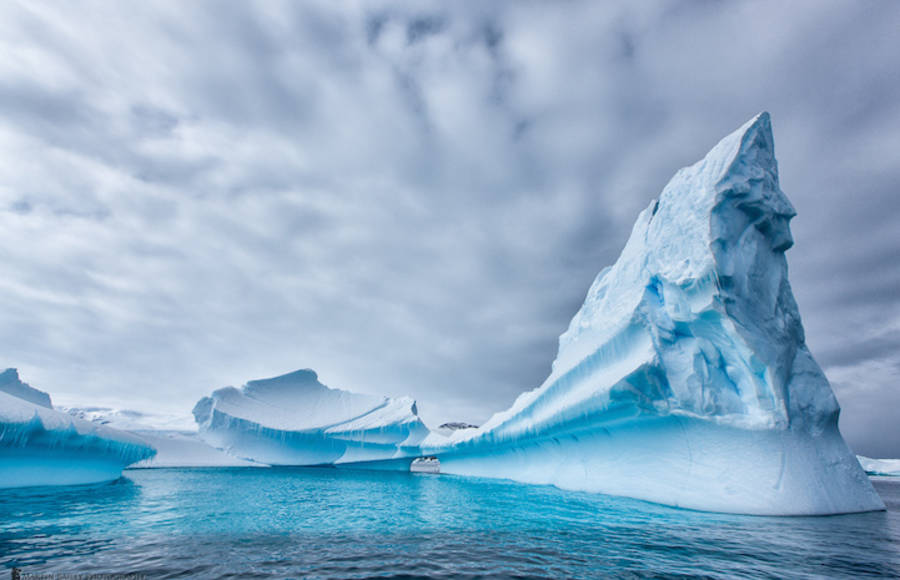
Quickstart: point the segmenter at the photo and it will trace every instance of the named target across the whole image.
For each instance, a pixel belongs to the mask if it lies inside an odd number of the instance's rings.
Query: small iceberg
[[[430,432],[418,416],[415,400],[407,397],[393,398],[362,394],[327,387],[318,381],[318,375],[311,369],[304,369],[273,378],[250,381],[241,388],[227,387],[217,390],[197,403],[193,411],[202,438],[211,445],[239,458],[272,465],[311,466],[398,460],[391,468],[385,465],[381,468],[407,469],[410,461],[419,454],[417,446]]]

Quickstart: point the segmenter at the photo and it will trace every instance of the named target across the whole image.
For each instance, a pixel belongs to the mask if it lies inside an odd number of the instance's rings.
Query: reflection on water
[[[889,508],[888,512],[814,518],[776,518],[735,516],[679,510],[633,500],[498,481],[424,474],[382,473],[336,469],[221,469],[135,470],[113,484],[52,489],[4,490],[0,493],[0,564],[30,572],[143,572],[149,576],[236,577],[332,576],[349,577],[394,574],[459,576],[491,574],[533,576],[580,576],[633,573],[661,575],[700,574],[723,577],[900,575],[900,481],[875,481]]]
[[[3,489],[0,493],[0,554],[5,558],[18,554],[22,556],[11,561],[23,564],[43,562],[58,555],[61,551],[73,555],[89,555],[115,545],[113,539],[92,535],[90,521],[99,513],[124,526],[129,518],[129,513],[136,503],[140,488],[130,480],[123,478],[114,482],[106,484],[53,488]]]

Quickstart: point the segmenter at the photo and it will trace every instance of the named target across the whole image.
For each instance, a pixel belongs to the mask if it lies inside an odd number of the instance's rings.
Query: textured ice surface
[[[43,391],[34,388],[20,380],[17,369],[13,368],[9,368],[0,374],[0,392],[4,392],[18,398],[46,408],[53,408],[49,394]]]
[[[866,474],[880,476],[896,476],[900,477],[900,459],[875,459],[862,456],[857,456],[860,463]]]
[[[373,461],[406,457],[416,453],[416,446],[429,432],[419,418],[414,400],[405,397],[396,399],[360,394],[329,388],[319,382],[316,373],[307,369],[269,379],[250,381],[243,388],[225,387],[198,401],[193,412],[204,440],[234,456],[272,465],[315,465]]]
[[[541,387],[520,396],[509,410],[497,414],[478,429],[461,431],[449,440],[432,433],[421,449],[440,458],[442,472],[506,478],[632,497],[697,509],[758,514],[823,514],[873,510],[885,507],[836,428],[839,408],[827,380],[806,347],[799,313],[788,281],[785,251],[793,245],[788,223],[796,212],[780,188],[769,116],[764,112],[718,143],[703,160],[676,173],[659,198],[640,214],[620,258],[599,274],[561,341],[550,375]]]
[[[0,488],[39,485],[67,485],[100,482],[118,478],[124,466],[153,456],[154,449],[136,436],[103,426],[78,419],[66,414],[0,391]]]

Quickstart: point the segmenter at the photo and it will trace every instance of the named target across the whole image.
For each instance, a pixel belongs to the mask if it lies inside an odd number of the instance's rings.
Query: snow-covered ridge
[[[822,514],[883,509],[883,504],[837,431],[838,406],[827,380],[806,347],[799,313],[788,281],[785,251],[793,245],[788,222],[796,213],[779,186],[770,118],[763,112],[717,144],[704,159],[676,173],[658,199],[640,214],[618,262],[600,272],[561,341],[549,378],[538,388],[520,396],[509,410],[496,414],[478,429],[462,431],[449,439],[432,435],[423,443],[423,453],[440,457],[443,472],[501,477],[623,495],[698,509],[766,514]]]
[[[58,410],[83,420],[127,431],[196,431],[196,426],[193,420],[189,415],[179,416],[173,416],[128,409],[117,409],[99,406],[87,406],[83,407],[57,407]]]
[[[405,396],[395,399],[354,393],[328,387],[319,382],[316,373],[308,368],[269,379],[251,381],[241,388],[228,387],[217,390],[197,403],[193,412],[203,438],[212,445],[238,457],[274,465],[312,465],[392,459],[408,454],[402,449],[416,446],[429,432],[419,418],[414,400]]]

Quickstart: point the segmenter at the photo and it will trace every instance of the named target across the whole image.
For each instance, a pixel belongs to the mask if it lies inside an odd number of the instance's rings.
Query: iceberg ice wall
[[[406,397],[394,399],[353,393],[327,387],[319,382],[315,371],[306,369],[269,379],[250,381],[243,388],[225,387],[198,401],[193,411],[203,439],[235,456],[271,465],[317,465],[388,460],[416,455],[416,446],[429,432],[417,415],[415,401]]]
[[[47,395],[46,405],[33,402],[33,393],[25,392],[27,399],[14,396],[9,392],[22,392],[18,385],[16,389],[4,389],[0,394],[0,488],[39,485],[68,485],[100,482],[117,479],[126,465],[154,456],[154,449],[135,436],[78,419],[52,409]]]
[[[598,274],[584,303],[563,335],[551,374],[541,387],[521,395],[509,410],[497,414],[478,429],[466,430],[450,441],[433,435],[421,445],[423,453],[439,455],[442,472],[506,478],[626,496],[695,509],[758,514],[825,514],[883,509],[883,504],[837,430],[839,408],[825,377],[806,347],[799,313],[788,281],[785,251],[793,245],[788,223],[796,212],[780,189],[769,116],[764,112],[716,145],[703,160],[678,172],[652,204],[640,216],[618,261]]]

